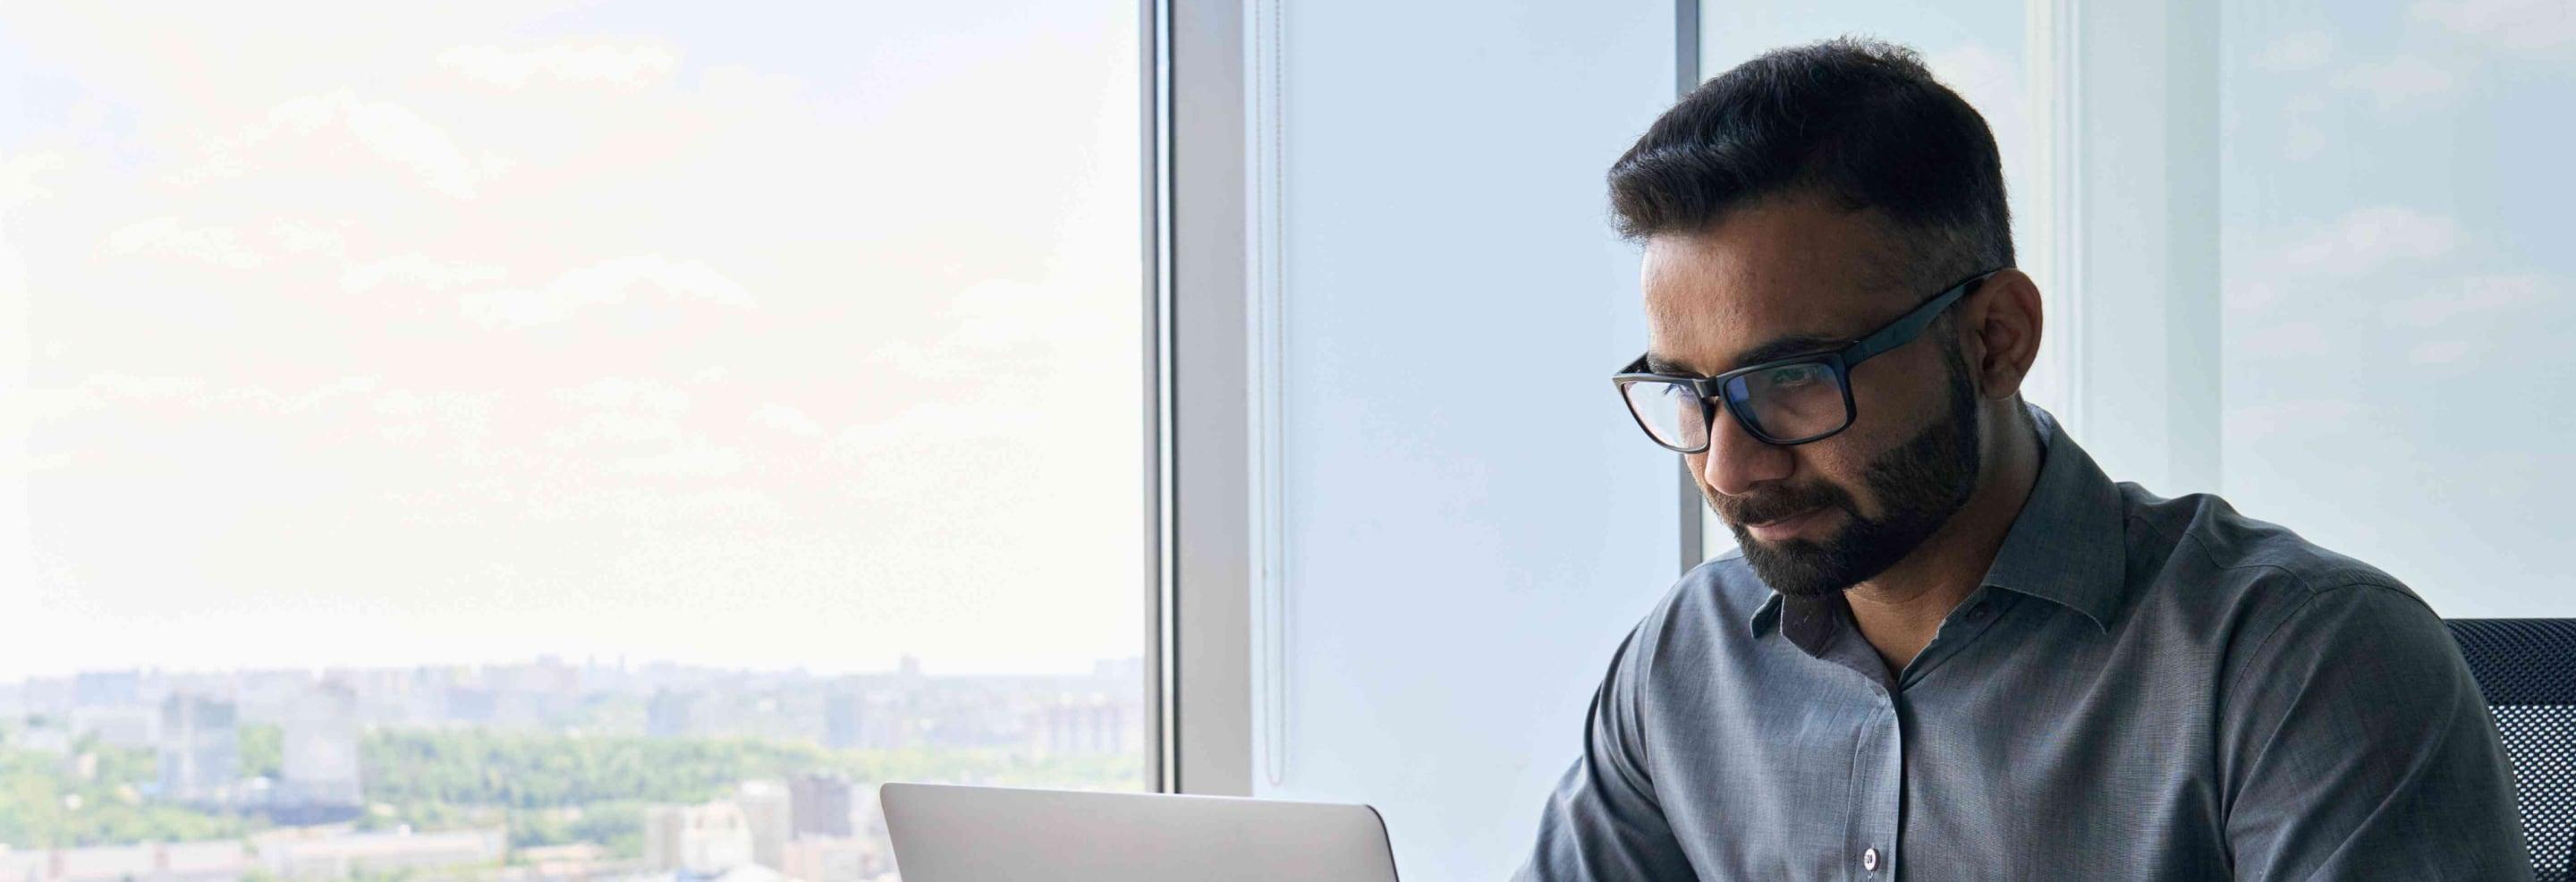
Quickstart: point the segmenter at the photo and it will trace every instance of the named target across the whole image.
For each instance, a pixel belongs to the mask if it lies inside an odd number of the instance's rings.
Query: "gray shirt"
[[[1924,651],[1893,674],[1855,627],[1843,599],[1789,600],[1767,589],[1737,553],[1705,563],[1686,575],[1623,642],[1591,704],[1582,753],[1548,800],[1524,880],[2462,879],[2532,878],[2506,758],[2481,695],[2439,617],[2387,573],[2240,514],[2214,495],[2159,499],[2133,484],[2114,485],[2044,411],[2032,406],[2046,454],[2034,487],[1980,586],[1952,611]]]

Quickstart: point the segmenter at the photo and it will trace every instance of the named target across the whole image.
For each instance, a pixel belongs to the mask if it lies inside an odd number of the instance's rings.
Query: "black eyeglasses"
[[[1885,326],[1838,350],[1794,356],[1732,370],[1712,377],[1673,376],[1648,372],[1646,356],[1641,356],[1612,378],[1640,427],[1658,444],[1681,453],[1699,453],[1709,448],[1713,418],[1708,402],[1717,400],[1752,437],[1771,445],[1798,445],[1827,438],[1850,426],[1856,414],[1847,374],[1854,365],[1913,341],[1940,313],[1999,270],[1983,272],[1948,288]]]

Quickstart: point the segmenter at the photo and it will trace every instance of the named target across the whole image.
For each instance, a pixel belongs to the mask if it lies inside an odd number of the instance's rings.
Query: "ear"
[[[1962,336],[1962,354],[1982,398],[2003,399],[2016,394],[2034,363],[2043,327],[2041,298],[2033,280],[2019,270],[2007,268],[1990,277],[1960,305],[1959,332]]]

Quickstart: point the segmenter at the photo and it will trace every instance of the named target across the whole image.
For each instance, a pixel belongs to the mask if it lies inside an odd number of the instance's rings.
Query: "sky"
[[[880,669],[915,654],[933,671],[1073,671],[1141,649],[1143,577],[1134,4],[739,4],[491,2],[415,10],[284,3],[129,14],[91,4],[0,5],[0,578],[0,680],[89,668],[464,663],[557,655],[826,670]],[[2559,591],[2528,550],[2563,543],[2576,459],[2561,441],[2576,429],[2576,252],[2564,248],[2576,184],[2561,156],[2576,121],[2550,112],[2576,85],[2576,11],[2555,0],[2234,0],[2221,6],[2222,490],[2238,508],[2380,565],[2438,597]],[[2030,128],[2021,2],[1711,5],[1705,54],[1712,71],[1774,45],[1857,31],[1908,42],[1990,119],[2025,217]]]
[[[829,670],[881,670],[912,654],[933,672],[1073,671],[1142,652],[1145,584],[1134,4],[853,4],[826,8],[512,2],[405,9],[318,3],[170,7],[144,16],[83,3],[0,6],[0,599],[0,681],[86,669],[475,663],[552,655]]]

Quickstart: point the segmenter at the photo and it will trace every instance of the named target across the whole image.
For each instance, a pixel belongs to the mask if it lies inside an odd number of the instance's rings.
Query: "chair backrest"
[[[2576,619],[2451,619],[2446,621],[2490,707],[2516,779],[2522,817],[2534,861],[2535,878],[2543,882],[2576,881]]]

